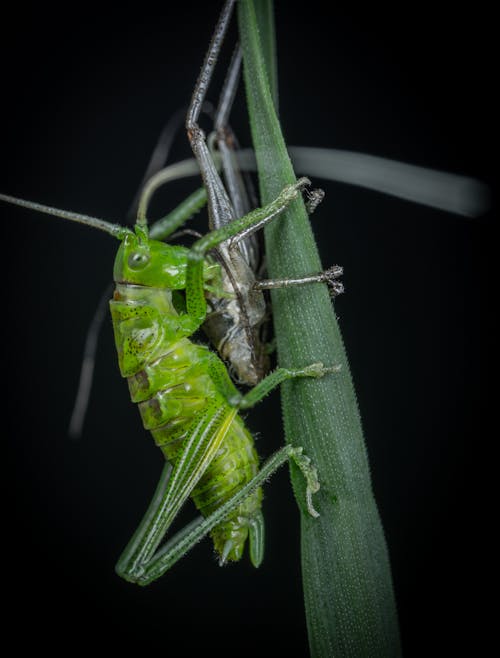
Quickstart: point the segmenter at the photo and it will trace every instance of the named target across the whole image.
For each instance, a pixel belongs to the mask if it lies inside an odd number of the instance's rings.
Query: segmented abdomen
[[[122,284],[118,284],[110,305],[121,374],[127,378],[132,400],[138,404],[145,429],[151,430],[153,437],[168,461],[175,465],[182,453],[186,441],[199,423],[226,408],[228,421],[222,432],[223,439],[191,495],[200,512],[206,517],[224,503],[239,489],[253,478],[258,469],[258,459],[250,433],[217,388],[209,373],[209,362],[213,357],[207,347],[193,344],[185,335],[169,290]],[[232,542],[232,548],[226,559],[240,560],[248,533],[248,527],[260,512],[262,492],[259,488],[242,503],[230,517],[214,528],[211,534],[217,552],[221,555],[228,541]]]

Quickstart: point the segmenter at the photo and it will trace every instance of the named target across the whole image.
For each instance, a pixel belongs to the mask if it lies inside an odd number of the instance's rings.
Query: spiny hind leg
[[[180,540],[197,525],[197,521],[190,525],[164,546],[160,546],[173,521],[188,498],[218,451],[226,433],[224,429],[229,419],[235,414],[223,406],[216,408],[209,408],[202,414],[197,416],[196,421],[184,438],[182,451],[172,468],[168,463],[164,468],[151,503],[137,530],[117,563],[116,570],[119,575],[131,582],[146,584],[157,576],[150,576],[156,561],[170,547],[175,548]],[[171,556],[178,558],[182,556],[174,551]]]
[[[164,501],[172,469],[171,465],[166,463],[163,469],[155,492],[148,508],[136,531],[124,550],[117,563],[115,569],[118,575],[131,582],[139,582],[144,569],[144,565],[150,560],[150,546],[159,544],[163,535],[163,526],[162,522]]]
[[[266,481],[286,462],[291,459],[297,464],[306,479],[308,508],[310,515],[319,516],[312,504],[312,494],[319,490],[319,484],[316,472],[310,461],[302,452],[302,448],[287,445],[272,455],[262,466],[258,473],[223,505],[206,518],[199,517],[177,533],[156,552],[150,556],[152,546],[157,546],[164,533],[163,525],[165,492],[168,484],[169,470],[165,468],[152,501],[139,527],[121,557],[116,568],[117,573],[128,581],[141,585],[147,585],[160,577],[216,526],[225,520],[251,494]],[[263,535],[257,536],[263,528],[250,527],[251,555],[253,562],[257,567],[263,557]]]

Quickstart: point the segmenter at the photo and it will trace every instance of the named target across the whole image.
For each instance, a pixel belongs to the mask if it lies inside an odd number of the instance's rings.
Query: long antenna
[[[0,193],[0,200],[9,203],[53,216],[77,222],[103,231],[121,240],[129,230],[117,224],[113,224],[101,219],[56,208],[14,197]]]
[[[109,307],[109,299],[112,292],[112,284],[108,284],[102,294],[95,312],[90,326],[87,332],[77,394],[73,410],[70,421],[68,432],[72,439],[76,439],[80,438],[88,406],[93,379],[94,368],[96,360],[97,343],[105,315]]]

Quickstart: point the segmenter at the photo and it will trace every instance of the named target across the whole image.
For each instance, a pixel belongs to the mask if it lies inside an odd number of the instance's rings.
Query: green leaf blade
[[[322,488],[314,497],[314,504],[320,513],[320,519],[310,518],[305,507],[305,487],[301,474],[292,466],[292,483],[301,511],[301,534],[303,585],[311,655],[318,658],[381,656],[387,658],[400,655],[398,626],[387,547],[371,487],[369,468],[356,397],[340,332],[326,287],[321,284],[271,291],[279,364],[285,367],[296,367],[319,361],[327,365],[341,364],[341,371],[322,380],[286,382],[282,387],[283,413],[287,441],[302,446],[318,468]],[[273,52],[273,47],[260,45],[260,38],[271,39],[272,30],[261,28],[269,14],[269,2],[242,0],[239,4],[239,21],[248,109],[258,167],[262,203],[268,203],[286,185],[296,180],[281,132],[269,86],[266,62],[262,53]],[[319,255],[303,203],[298,200],[283,219],[270,224],[265,233],[268,267],[271,278],[303,275],[321,270]]]

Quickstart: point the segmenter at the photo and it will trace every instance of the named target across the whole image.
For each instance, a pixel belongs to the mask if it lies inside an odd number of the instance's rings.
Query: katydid
[[[237,237],[256,227],[261,227],[282,213],[309,181],[303,178],[294,185],[287,186],[273,202],[198,239],[190,249],[149,239],[146,223],[137,223],[134,231],[105,221],[2,195],[1,200],[98,228],[121,240],[114,267],[115,292],[110,304],[121,375],[127,378],[132,400],[138,404],[145,429],[149,429],[167,461],[151,505],[116,567],[120,576],[144,586],[159,577],[209,531],[221,563],[240,560],[248,537],[251,561],[256,567],[262,562],[264,529],[261,508],[262,491],[259,486],[287,459],[292,458],[303,472],[307,482],[307,506],[311,515],[316,516],[311,495],[320,488],[316,472],[299,446],[287,446],[273,455],[260,470],[251,435],[238,414],[238,410],[251,408],[281,382],[294,377],[322,377],[338,370],[337,366],[326,367],[317,363],[293,370],[280,368],[269,375],[244,396],[235,388],[222,361],[204,346],[192,343],[189,338],[203,323],[206,313],[205,289],[216,290],[220,284],[220,268],[206,253],[228,239]],[[159,548],[169,526],[190,495],[203,515]],[[173,291],[185,291],[186,312],[178,313],[173,300]]]
[[[281,368],[265,377],[244,396],[235,387],[223,362],[205,346],[193,343],[189,338],[203,325],[207,312],[206,295],[223,295],[221,266],[207,254],[231,239],[235,245],[282,213],[310,182],[305,177],[286,187],[273,202],[235,219],[226,193],[197,122],[204,92],[232,7],[229,1],[223,10],[188,113],[188,131],[206,186],[210,212],[222,218],[220,226],[196,241],[190,249],[156,240],[150,236],[145,215],[139,211],[135,230],[102,220],[2,195],[1,200],[100,229],[122,241],[114,265],[115,290],[110,306],[121,375],[127,379],[132,400],[138,404],[144,427],[151,432],[167,461],[149,509],[117,565],[117,573],[128,580],[145,586],[163,574],[199,540],[210,532],[221,563],[240,560],[248,537],[251,561],[257,568],[263,559],[264,524],[261,511],[262,483],[286,460],[292,458],[303,472],[307,482],[307,507],[310,514],[316,517],[311,495],[320,488],[316,472],[299,446],[286,446],[269,459],[260,471],[252,437],[237,412],[253,406],[284,380],[297,377],[322,377],[338,370],[338,366],[316,363],[292,370]],[[188,497],[193,499],[202,516],[159,547],[172,522]],[[168,218],[161,228],[164,238],[186,219],[182,214]],[[273,282],[277,285],[325,281],[324,274],[301,280]],[[179,307],[178,293],[185,294],[185,309]]]

